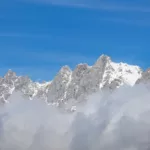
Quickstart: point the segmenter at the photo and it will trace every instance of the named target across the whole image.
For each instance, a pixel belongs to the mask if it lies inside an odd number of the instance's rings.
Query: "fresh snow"
[[[139,66],[129,65],[125,63],[118,63],[112,62],[110,57],[103,55],[97,60],[96,65],[96,72],[99,68],[103,67],[103,60],[106,61],[106,66],[104,66],[104,72],[102,72],[102,77],[101,81],[99,84],[99,88],[102,89],[105,85],[110,84],[114,81],[118,79],[119,85],[117,85],[117,88],[125,84],[126,84],[130,86],[133,86],[138,79],[142,77],[142,71]],[[52,81],[43,83],[35,82],[34,82],[29,79],[27,79],[27,85],[21,89],[20,90],[25,94],[29,95],[31,99],[32,99],[39,94],[46,99],[47,99],[47,94],[49,91],[49,87],[52,86]],[[0,99],[4,98],[5,100],[5,97],[3,93],[11,95],[15,90],[15,85],[20,79],[21,81],[21,76],[16,76],[16,74],[10,70],[9,70],[7,74],[1,79],[5,81],[2,81],[0,86],[2,90],[1,92],[0,90]],[[65,84],[64,95],[58,100],[64,100],[67,96],[68,89],[70,84],[75,80],[72,75],[74,71],[71,70],[68,66],[63,66],[58,74],[60,75],[60,79],[58,79],[58,82]],[[88,66],[86,63],[88,71],[87,73],[92,73],[93,66]],[[74,85],[76,89],[77,92],[81,85],[79,81],[78,84]],[[101,77],[95,76],[93,76],[93,81],[96,77],[99,80]],[[83,65],[85,64],[79,64],[78,66]],[[53,94],[56,94],[60,91],[55,91],[58,92]],[[9,81],[11,85],[8,83]],[[84,94],[86,93],[82,93],[80,94]],[[79,71],[80,73],[80,68]],[[25,81],[26,83],[26,78]]]
[[[141,78],[142,74],[142,72],[140,68],[141,67],[125,64],[127,63],[117,63],[111,62],[111,65],[115,71],[114,72],[112,75],[112,78],[116,78],[121,77],[127,85],[133,86],[138,79]]]

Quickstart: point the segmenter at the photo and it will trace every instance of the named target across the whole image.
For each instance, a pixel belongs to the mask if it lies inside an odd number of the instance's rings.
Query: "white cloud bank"
[[[107,92],[95,94],[89,97],[86,104],[77,106],[77,110],[75,113],[71,114],[63,112],[53,107],[45,105],[45,103],[39,100],[29,101],[27,99],[23,99],[19,93],[14,93],[10,99],[10,103],[0,108],[0,149],[3,150],[150,150],[150,144],[149,140],[150,136],[150,94],[148,90],[142,85],[131,88],[125,87],[120,89],[112,93]]]

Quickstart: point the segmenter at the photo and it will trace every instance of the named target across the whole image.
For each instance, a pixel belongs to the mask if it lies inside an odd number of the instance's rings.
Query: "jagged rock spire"
[[[111,58],[108,56],[103,54],[103,55],[100,56],[97,60],[94,66],[102,66],[106,64],[107,63],[111,62]]]
[[[101,55],[93,66],[89,66],[86,64],[81,64],[77,65],[75,69],[72,71],[69,66],[63,66],[55,77],[53,81],[47,84],[48,83],[39,84],[41,83],[36,83],[29,79],[21,76],[16,76],[16,73],[11,70],[10,69],[4,77],[4,78],[0,79],[1,90],[0,97],[3,98],[8,98],[14,90],[18,90],[23,92],[23,94],[28,96],[32,98],[36,96],[45,98],[47,102],[53,102],[57,103],[61,101],[66,102],[70,100],[74,100],[76,101],[85,99],[86,96],[95,92],[99,90],[99,89],[108,88],[114,89],[119,87],[125,84],[132,85],[134,85],[136,80],[140,78],[141,77],[141,73],[142,71],[138,67],[122,63],[120,64],[112,62],[110,57],[106,55],[102,54],[104,55]]]
[[[16,73],[10,69],[9,69],[7,73],[6,73],[4,77],[15,77],[16,75]]]
[[[58,74],[70,74],[72,71],[70,67],[66,65],[64,66],[60,69],[60,70]]]

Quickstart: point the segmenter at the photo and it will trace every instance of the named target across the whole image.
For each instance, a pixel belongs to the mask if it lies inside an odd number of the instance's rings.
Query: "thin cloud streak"
[[[27,56],[31,55],[29,56],[34,57],[34,59],[40,60],[43,59],[41,60],[48,63],[51,62],[64,63],[68,64],[69,63],[79,63],[84,62],[82,63],[91,62],[95,59],[93,58],[88,58],[80,54],[76,54],[64,53],[63,54],[59,52],[53,53],[55,52],[47,52],[41,53],[33,52],[29,52],[31,53],[27,54]]]
[[[101,18],[102,21],[112,22],[115,23],[119,23],[129,25],[133,25],[140,26],[149,27],[150,25],[150,21],[148,20],[135,20],[120,18]]]
[[[14,62],[10,61],[8,62],[5,58],[1,58],[3,59],[3,64],[0,64],[4,66],[17,67],[21,65],[25,67],[31,66],[29,67],[35,67],[37,66],[37,62],[40,67],[50,67],[54,65],[60,66],[59,67],[59,68],[63,66],[64,65],[66,65],[71,64],[69,65],[74,66],[80,63],[87,63],[92,64],[94,63],[96,58],[90,57],[85,57],[84,55],[77,53],[73,53],[75,54],[68,52],[69,53],[65,52],[61,53],[61,51],[53,50],[46,51],[40,52],[20,50],[21,51],[10,51],[7,56],[7,58],[9,58],[11,60],[15,59],[16,60],[20,59],[20,55],[21,57],[23,53],[23,59],[21,64],[15,64],[17,63],[11,64]],[[43,65],[40,65],[40,61],[41,63],[42,61]],[[29,61],[26,61],[27,60]]]
[[[63,54],[60,52],[36,52],[30,51],[32,52],[26,51],[22,51],[14,52],[16,51],[12,51],[8,53],[8,56],[9,60],[18,59],[23,53],[23,59],[29,61],[24,61],[23,60],[22,65],[18,64],[13,64],[12,66],[12,62],[8,62],[5,58],[5,62],[2,63],[0,67],[0,76],[2,76],[9,70],[7,69],[11,69],[16,72],[17,72],[18,75],[27,75],[32,79],[37,81],[37,79],[41,78],[47,81],[48,81],[54,78],[54,77],[64,65],[68,65],[69,63],[69,67],[73,70],[75,69],[76,65],[77,65],[82,62],[85,63],[89,63],[91,64],[95,62],[95,58],[90,57],[86,57],[82,55],[78,54],[63,53]],[[38,63],[40,62],[44,63],[41,65]]]
[[[25,38],[52,38],[52,36],[50,35],[46,35],[40,34],[42,35],[38,34],[32,34],[18,33],[0,33],[0,37],[10,37],[14,38],[12,37]]]
[[[122,11],[129,12],[127,11],[132,12],[138,12],[149,13],[150,11],[150,7],[144,7],[134,6],[130,6],[130,4],[125,4],[127,5],[122,4],[122,5],[115,3],[117,4],[112,3],[108,3],[100,2],[101,3],[91,2],[90,3],[83,1],[76,1],[60,0],[29,0],[31,1],[27,0],[28,1],[23,0],[22,1],[26,2],[30,2],[40,4],[44,4],[49,5],[47,4],[53,5],[57,5],[71,7],[77,7],[82,8],[95,9],[99,10],[114,11]]]

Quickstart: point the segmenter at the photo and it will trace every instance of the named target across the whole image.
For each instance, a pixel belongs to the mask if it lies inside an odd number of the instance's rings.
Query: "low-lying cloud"
[[[150,136],[150,101],[150,94],[148,89],[143,85],[139,85],[134,87],[123,87],[111,93],[107,91],[105,92],[99,92],[90,96],[85,104],[78,104],[76,112],[72,113],[66,112],[54,107],[46,105],[43,101],[37,99],[32,101],[26,100],[28,99],[22,97],[20,93],[14,93],[9,100],[10,103],[0,107],[0,149],[3,150],[150,150],[150,141],[149,143]]]

